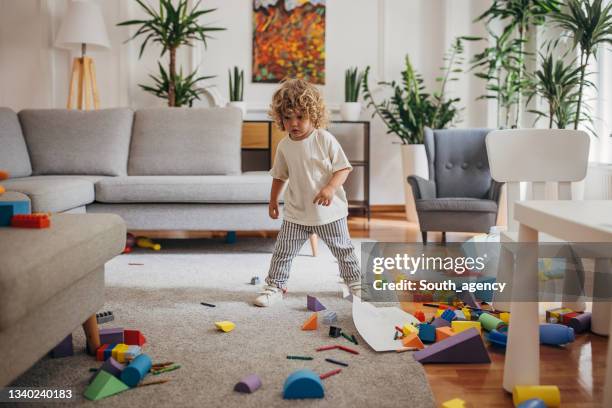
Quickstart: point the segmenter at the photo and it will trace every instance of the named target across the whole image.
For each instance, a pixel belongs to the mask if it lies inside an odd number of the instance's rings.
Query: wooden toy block
[[[116,394],[128,390],[128,386],[111,374],[105,371],[100,370],[93,381],[87,388],[84,394],[85,397],[90,400],[99,400]]]
[[[127,329],[125,330],[124,331],[124,343],[129,345],[133,345],[142,346],[146,343],[146,339],[144,335],[138,330],[131,330]]]
[[[313,370],[303,369],[293,372],[286,380],[283,389],[283,399],[299,399],[324,398],[324,389],[320,377]]]
[[[224,332],[228,332],[232,331],[235,327],[235,325],[233,322],[229,321],[221,321],[219,322],[215,322],[216,327],[220,330]]]
[[[568,326],[574,329],[575,333],[581,333],[585,331],[590,330],[591,322],[591,313],[585,312],[573,317],[568,320]]]
[[[405,336],[406,336],[413,333],[417,334],[419,333],[419,329],[413,325],[411,324],[407,324],[403,326],[402,330],[402,334]]]
[[[419,337],[417,333],[412,333],[402,339],[402,344],[404,347],[411,348],[416,348],[420,350],[425,348],[423,347],[425,347],[423,343]]]
[[[10,192],[2,195],[2,200],[0,200],[0,226],[11,226],[11,218],[15,215],[26,215],[31,213],[30,208],[30,202],[22,200],[13,200],[5,199],[6,196],[10,196]]]
[[[478,320],[483,328],[488,331],[495,330],[499,331],[507,327],[507,324],[500,319],[488,313],[483,313],[479,316]]]
[[[471,328],[475,328],[478,332],[480,335],[482,332],[482,327],[480,322],[478,321],[454,321],[450,324],[454,332],[459,333],[470,329]]]
[[[539,330],[540,343],[543,344],[558,346],[573,342],[575,339],[575,335],[574,330],[570,327],[565,326],[560,324],[554,324],[546,323],[540,325]]]
[[[313,313],[308,319],[302,326],[302,330],[316,330],[318,326],[317,323],[317,313]]]
[[[148,374],[152,366],[152,362],[149,356],[145,354],[141,354],[133,360],[130,363],[121,373],[121,381],[131,388],[137,386],[140,381]]]
[[[329,335],[329,336],[333,338],[337,338],[341,336],[341,328],[333,326],[330,326]]]
[[[420,339],[425,343],[431,343],[435,342],[436,338],[436,330],[435,326],[428,324],[424,323],[420,323],[418,329],[419,327],[419,332],[418,334]]]
[[[423,350],[418,351],[413,354],[414,359],[422,364],[429,363],[490,363],[491,361],[480,334],[477,329],[473,327],[433,344]]]
[[[49,228],[51,223],[48,214],[19,214],[11,216],[11,227],[18,228],[29,228],[36,229]]]
[[[418,310],[414,312],[414,317],[421,322],[425,322],[426,319],[425,316],[424,312],[420,310]]]
[[[102,344],[115,344],[124,343],[124,332],[123,328],[108,328],[104,329],[100,329],[99,332],[100,336],[100,340]]]
[[[329,325],[333,324],[337,322],[337,313],[333,311],[325,311],[323,314],[323,323],[327,325]]]
[[[100,324],[106,323],[114,320],[114,316],[112,311],[104,311],[106,312],[101,312],[96,314],[97,323]],[[125,338],[125,333],[124,336]]]
[[[445,310],[444,309],[440,316],[441,318],[446,320],[450,322],[452,322],[456,317],[455,311],[448,309]]]
[[[436,328],[436,342],[438,342],[448,337],[452,336],[456,334],[454,331],[452,331],[451,327],[445,326],[446,327],[442,327]]]
[[[455,398],[453,399],[442,403],[441,408],[466,408],[466,404],[465,401],[459,398]]]
[[[320,301],[315,297],[308,295],[307,296],[307,309],[311,311],[316,312],[327,309],[326,308],[326,307],[320,303]]]
[[[504,323],[509,324],[510,322],[510,313],[506,312],[502,312],[499,317]]]
[[[559,407],[561,404],[561,395],[558,387],[553,385],[537,385],[533,386],[515,386],[513,390],[513,404],[516,406],[528,400],[537,398],[543,400],[546,407]]]
[[[73,344],[72,334],[70,334],[65,338],[56,346],[51,350],[50,354],[52,358],[58,358],[63,357],[70,356],[74,355]]]
[[[109,347],[109,344],[103,344],[97,349],[96,354],[96,360],[99,361],[103,361],[105,360],[104,357],[105,350]]]
[[[234,390],[238,392],[247,393],[252,393],[259,389],[262,385],[261,379],[256,374],[252,374],[243,378],[235,385]]]

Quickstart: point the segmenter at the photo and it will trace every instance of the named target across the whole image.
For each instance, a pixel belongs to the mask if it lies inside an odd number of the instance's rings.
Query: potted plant
[[[197,70],[185,76],[180,69],[177,74],[176,59],[176,50],[183,45],[193,46],[193,41],[200,40],[206,47],[206,39],[211,37],[207,34],[212,31],[226,30],[224,28],[212,27],[201,25],[198,21],[202,15],[215,11],[215,9],[199,9],[201,1],[198,1],[190,10],[188,6],[188,0],[179,0],[175,8],[172,0],[159,0],[159,8],[154,8],[141,0],[135,0],[146,12],[148,18],[140,20],[130,20],[119,23],[118,26],[140,26],[134,35],[126,41],[129,41],[141,36],[145,38],[140,48],[139,59],[142,55],[148,43],[158,43],[161,47],[161,56],[169,53],[169,62],[167,72],[159,62],[159,77],[151,76],[155,82],[155,86],[139,85],[142,89],[168,101],[168,106],[172,107],[192,104],[204,90],[198,87],[198,82],[214,76],[206,76],[196,77]]]
[[[233,71],[233,77],[232,74],[232,70],[228,70],[229,78],[229,101],[228,106],[233,106],[238,108],[242,110],[243,118],[246,116],[247,111],[246,102],[243,101],[244,81],[244,71],[239,69],[238,67],[234,66]]]
[[[379,84],[391,89],[392,95],[387,99],[381,102],[375,100],[368,86],[369,67],[366,68],[363,80],[364,98],[373,109],[372,117],[378,115],[388,128],[387,133],[397,134],[401,141],[403,173],[403,183],[405,190],[406,217],[410,221],[414,222],[418,221],[411,189],[406,180],[409,175],[417,175],[428,179],[428,166],[424,143],[424,131],[425,127],[440,129],[444,128],[454,123],[458,117],[459,110],[456,105],[461,100],[457,98],[446,99],[446,87],[449,82],[459,80],[453,75],[461,71],[463,48],[461,39],[456,39],[444,57],[445,65],[442,69],[442,76],[436,80],[440,85],[439,91],[428,93],[425,88],[422,76],[415,71],[408,56],[405,57],[405,68],[402,72],[402,82],[379,82]]]
[[[358,101],[361,84],[363,80],[363,73],[358,72],[358,68],[356,67],[345,70],[345,102],[341,104],[340,111],[342,120],[349,121],[358,121],[360,117],[362,106]]]

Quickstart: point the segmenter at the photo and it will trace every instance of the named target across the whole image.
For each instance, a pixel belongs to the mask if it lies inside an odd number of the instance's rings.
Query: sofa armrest
[[[412,188],[415,200],[422,199],[431,199],[436,198],[436,188],[435,181],[425,179],[419,176],[412,175],[407,177],[408,182]]]
[[[494,201],[499,204],[499,200],[501,195],[501,191],[504,183],[500,183],[492,179],[490,188],[488,194],[488,199]]]

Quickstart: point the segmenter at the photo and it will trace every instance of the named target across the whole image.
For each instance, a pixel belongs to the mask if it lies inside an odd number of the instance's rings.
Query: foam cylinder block
[[[235,385],[234,390],[239,392],[246,393],[252,393],[261,387],[262,385],[261,379],[256,374],[252,374],[243,378],[240,382]]]
[[[530,399],[521,403],[516,407],[518,408],[547,408],[546,405],[543,400],[537,398],[535,399]]]
[[[513,404],[517,407],[522,403],[532,399],[539,399],[543,401],[546,407],[550,408],[553,407],[559,407],[561,404],[561,399],[560,392],[557,386],[549,385],[540,385],[536,386],[515,386],[513,393]]]
[[[149,356],[145,354],[140,354],[122,371],[121,376],[121,381],[127,385],[132,388],[136,386],[148,373],[152,366],[152,362]]]
[[[575,339],[575,334],[573,328],[558,324],[541,324],[539,332],[540,332],[540,343],[550,345],[561,345],[573,342]]]
[[[486,313],[482,313],[479,317],[478,321],[480,322],[482,326],[486,331],[499,330],[507,324],[500,319],[490,314]]]
[[[570,327],[573,329],[575,333],[581,333],[590,329],[591,321],[591,313],[585,312],[576,316],[569,320],[568,325]]]
[[[493,344],[495,346],[505,348],[507,345],[507,333],[500,332],[497,330],[493,330],[488,333],[488,334],[487,338],[489,342]]]

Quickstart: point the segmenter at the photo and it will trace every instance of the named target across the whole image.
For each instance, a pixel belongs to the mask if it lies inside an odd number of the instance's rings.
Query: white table
[[[560,200],[558,201],[528,201],[514,203],[515,218],[519,223],[519,242],[537,242],[539,231],[570,242],[612,242],[612,200],[602,201],[578,201]],[[511,303],[512,323],[509,328],[507,349],[506,353],[503,386],[510,393],[515,385],[539,385],[539,333],[538,302],[521,302]],[[537,266],[537,255],[532,254],[518,258],[513,283],[513,292],[532,293],[536,299],[538,281]],[[612,341],[609,341],[606,374],[604,406],[612,407]]]

